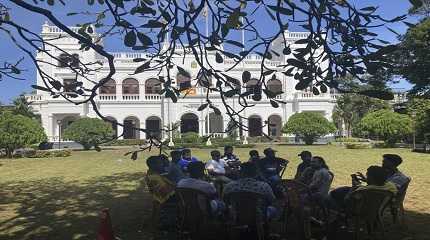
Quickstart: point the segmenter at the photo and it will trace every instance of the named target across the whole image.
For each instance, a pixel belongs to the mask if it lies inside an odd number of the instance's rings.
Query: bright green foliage
[[[304,140],[307,145],[311,145],[314,142],[320,137],[326,135],[330,133],[334,133],[336,129],[333,123],[328,121],[322,114],[313,112],[303,112],[301,113],[297,113],[291,116],[283,128],[283,132],[290,134],[294,134],[298,136]]]
[[[0,149],[4,148],[8,157],[12,156],[14,150],[20,148],[39,143],[48,139],[41,125],[37,121],[25,116],[20,115],[16,115],[6,112],[1,114],[0,115]]]
[[[424,135],[430,133],[430,99],[413,98],[407,103],[408,114],[412,119],[414,121],[414,125],[416,136],[418,141],[423,141],[424,139]]]
[[[342,94],[337,100],[334,108],[332,117],[334,121],[338,122],[342,122],[345,124],[345,128],[348,137],[352,137],[352,131],[355,125],[369,112],[370,112],[382,109],[389,109],[390,105],[386,101],[356,94]]]
[[[366,133],[372,137],[376,137],[384,141],[388,145],[393,145],[400,140],[405,137],[412,133],[412,120],[408,115],[396,113],[389,110],[379,110],[368,114],[361,120],[358,126],[359,129],[362,134],[366,134]]]
[[[82,118],[72,123],[69,127],[67,127],[64,133],[64,137],[79,143],[82,144],[85,150],[89,150],[92,146],[98,149],[98,145],[107,140],[111,139],[114,132],[110,124],[100,119],[94,118]]]
[[[414,27],[410,28],[400,44],[400,51],[393,58],[400,63],[399,69],[401,75],[414,85],[412,89],[411,93],[427,97],[430,97],[430,58],[430,18],[427,18]]]

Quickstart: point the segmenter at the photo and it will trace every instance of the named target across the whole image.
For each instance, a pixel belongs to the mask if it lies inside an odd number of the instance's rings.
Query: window
[[[179,88],[179,90],[185,90],[191,88],[191,75],[190,73],[185,71],[186,72],[182,72],[178,73],[176,77],[177,81],[177,85]]]
[[[152,78],[145,81],[145,93],[148,94],[160,94],[162,89],[162,84],[159,79],[154,78]]]
[[[64,67],[68,67],[70,66],[74,68],[78,68],[79,66],[79,56],[78,54],[74,54],[70,55],[71,54],[62,53],[58,58],[58,66],[64,68]]]
[[[128,78],[130,79],[125,79],[122,84],[122,93],[125,94],[139,94],[139,83],[136,79]]]
[[[100,94],[116,94],[116,82],[112,79],[110,79],[110,80],[106,82],[103,86],[100,87]]]
[[[64,79],[63,82],[63,86],[64,92],[71,92],[75,91],[77,86],[76,83],[77,82],[76,79]]]

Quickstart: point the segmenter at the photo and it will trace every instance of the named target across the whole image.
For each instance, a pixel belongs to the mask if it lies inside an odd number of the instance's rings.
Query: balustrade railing
[[[159,100],[161,99],[161,95],[157,94],[146,94],[145,96],[145,100]]]
[[[138,94],[125,94],[122,96],[122,100],[127,101],[136,101],[140,99],[138,98],[140,98]]]
[[[105,101],[113,101],[117,100],[117,96],[114,94],[101,94],[100,96],[99,94],[99,99]]]

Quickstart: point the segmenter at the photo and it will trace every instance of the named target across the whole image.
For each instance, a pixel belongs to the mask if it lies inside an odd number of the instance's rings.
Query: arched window
[[[258,80],[256,79],[253,79],[249,80],[246,84],[246,90],[247,92],[250,91],[253,93],[251,94],[257,94],[261,93],[261,90],[259,85],[258,84]]]
[[[116,82],[112,79],[111,79],[107,81],[104,85],[100,87],[100,94],[116,94]]]
[[[140,128],[140,121],[138,118],[130,116],[125,119],[124,118],[123,134],[123,138],[126,139],[140,139],[140,131],[137,129]]]
[[[193,113],[187,113],[181,116],[181,133],[194,132],[198,133],[199,131],[199,121],[198,116]]]
[[[257,115],[253,115],[248,118],[248,126],[249,136],[251,137],[262,136],[262,121],[261,117]]]
[[[282,82],[280,80],[276,79],[272,79],[267,82],[267,86],[268,90],[274,93],[281,93],[282,91]]]
[[[125,94],[139,94],[139,83],[136,79],[130,78],[126,79],[125,79],[122,84],[122,93]]]
[[[147,131],[146,138],[149,139],[150,137],[154,137],[158,139],[161,139],[161,120],[159,117],[155,116],[150,116],[152,117],[147,118],[145,124]]]
[[[145,81],[145,94],[160,94],[162,88],[162,84],[159,80],[155,78],[152,78]]]
[[[280,116],[276,115],[270,115],[268,119],[268,135],[272,137],[279,137],[281,136],[282,124],[282,119]]]
[[[71,66],[71,67],[75,68],[79,67],[79,55],[77,54],[71,54],[63,53],[59,55],[58,60],[58,66],[61,67],[67,67]]]
[[[191,88],[191,75],[189,72],[185,71],[180,71],[182,72],[178,72],[177,77],[176,75],[177,85],[180,91],[185,90]]]

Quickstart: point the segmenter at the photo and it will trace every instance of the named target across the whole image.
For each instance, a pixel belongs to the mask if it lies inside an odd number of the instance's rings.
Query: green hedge
[[[369,142],[369,140],[367,139],[362,138],[346,137],[339,137],[334,140],[334,142],[348,143],[355,142]]]
[[[101,145],[108,146],[129,146],[138,145],[142,145],[146,144],[146,140],[144,139],[120,139],[105,143]]]
[[[33,158],[41,158],[60,157],[68,157],[72,155],[72,151],[70,150],[35,150],[26,152],[24,157]]]
[[[358,142],[348,142],[343,145],[348,149],[368,149],[372,148],[372,145],[370,143]]]

